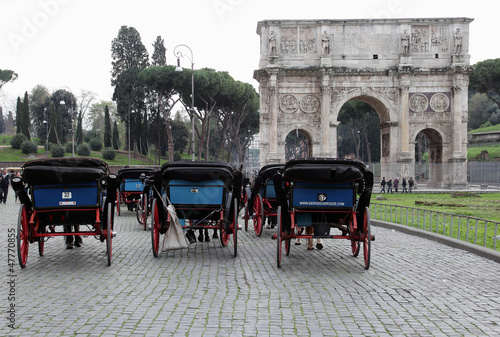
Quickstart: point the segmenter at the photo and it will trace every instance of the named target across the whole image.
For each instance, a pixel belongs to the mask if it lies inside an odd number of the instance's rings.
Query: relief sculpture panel
[[[449,41],[447,27],[443,26],[432,26],[431,29],[431,42],[432,46],[437,48],[438,50],[439,51],[444,52],[448,52],[449,48]]]
[[[411,49],[410,49],[412,53],[423,53],[429,51],[429,26],[412,26],[411,43]]]
[[[300,42],[299,46],[301,55],[302,54],[312,54],[317,52],[316,43],[316,35],[314,34],[314,30],[311,28],[305,28],[301,27],[299,32],[300,34]]]
[[[312,95],[308,95],[303,98],[302,99],[300,103],[301,110],[306,113],[313,113],[318,111],[320,106],[320,102],[318,98]]]
[[[297,110],[299,105],[296,97],[292,95],[285,95],[281,97],[280,102],[280,108],[283,112],[288,113],[293,113]]]
[[[293,54],[297,53],[296,46],[297,48],[297,28],[285,28],[281,30],[281,36],[280,49],[282,54]]]

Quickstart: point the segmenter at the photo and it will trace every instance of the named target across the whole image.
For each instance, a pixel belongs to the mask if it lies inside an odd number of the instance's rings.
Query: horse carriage
[[[245,209],[245,229],[248,225],[249,217],[248,213],[251,209],[255,234],[260,237],[267,219],[268,226],[273,229],[276,224],[277,209],[276,196],[273,181],[273,176],[277,173],[281,173],[284,167],[284,164],[269,164],[260,168],[259,172],[254,181],[251,195],[248,201],[248,205]]]
[[[153,254],[156,258],[160,249],[160,236],[165,233],[172,224],[170,220],[171,216],[167,209],[168,205],[173,205],[175,209],[175,215],[180,221],[182,229],[189,232],[195,230],[213,230],[218,236],[223,247],[227,246],[232,234],[233,242],[234,256],[237,257],[237,231],[238,197],[241,193],[242,178],[241,172],[235,171],[228,163],[202,162],[186,162],[178,161],[164,164],[160,171],[156,172],[152,180],[153,196],[151,222],[151,233]]]
[[[29,245],[37,241],[39,254],[43,256],[45,243],[48,239],[58,236],[94,236],[102,242],[106,241],[108,266],[112,263],[112,240],[115,235],[113,231],[113,220],[115,201],[114,195],[117,185],[117,178],[115,174],[110,174],[106,163],[98,159],[88,158],[62,158],[60,159],[46,159],[27,162],[23,167],[22,177],[15,177],[12,181],[12,186],[18,195],[21,202],[18,219],[17,238],[18,259],[21,267],[25,268],[28,255]],[[87,226],[88,231],[71,232],[72,227]],[[62,227],[69,230],[57,230]],[[112,198],[105,198],[110,194]]]
[[[144,184],[141,180],[141,174],[150,175],[154,173],[154,169],[142,168],[125,168],[117,172],[119,183],[119,188],[117,191],[117,198],[116,202],[117,214],[120,216],[121,212],[120,205],[127,205],[128,210],[133,211],[136,207],[138,202],[143,192]]]
[[[277,231],[274,237],[277,241],[277,265],[279,269],[282,264],[282,249],[284,244],[285,254],[289,256],[291,239],[346,239],[350,241],[352,256],[357,257],[363,245],[364,265],[366,270],[370,267],[371,241],[376,239],[371,233],[369,207],[373,184],[373,174],[361,161],[345,159],[313,158],[310,159],[294,159],[286,163],[283,174],[274,176],[274,184],[276,192],[278,208],[277,213]],[[330,233],[332,228],[338,229],[341,233],[334,234]],[[305,235],[303,228],[307,229]]]

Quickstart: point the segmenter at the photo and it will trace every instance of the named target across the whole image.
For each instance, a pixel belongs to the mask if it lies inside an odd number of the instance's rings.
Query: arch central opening
[[[358,159],[366,163],[380,162],[381,154],[380,137],[380,118],[374,106],[359,98],[355,98],[345,103],[341,108],[338,115],[339,124],[337,130],[337,149],[339,157]]]

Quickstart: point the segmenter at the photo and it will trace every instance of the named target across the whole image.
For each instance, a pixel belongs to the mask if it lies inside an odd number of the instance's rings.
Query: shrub
[[[102,151],[102,155],[103,159],[108,160],[114,160],[116,156],[116,152],[111,148],[106,148],[106,149]]]
[[[65,152],[68,153],[72,153],[73,151],[73,143],[71,142],[69,142],[65,144]]]
[[[89,143],[89,145],[92,151],[100,151],[102,148],[102,143],[99,139],[95,138],[92,138]]]
[[[78,145],[77,150],[77,154],[81,156],[90,156],[90,150],[89,146],[85,143]]]
[[[10,143],[12,148],[15,149],[20,149],[23,142],[28,140],[26,136],[24,134],[20,133],[17,134],[12,137],[12,138]]]
[[[58,158],[59,157],[64,157],[65,153],[65,149],[61,146],[54,144],[52,144],[50,152],[51,152],[51,156],[54,157]]]
[[[33,153],[33,154],[37,153],[38,147],[37,149],[37,144],[31,141],[25,140],[27,141],[23,141],[21,145],[21,149],[22,153],[26,154],[30,154]]]

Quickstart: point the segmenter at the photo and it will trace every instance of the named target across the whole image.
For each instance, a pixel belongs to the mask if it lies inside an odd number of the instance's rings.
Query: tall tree
[[[163,122],[166,128],[167,138],[167,144],[169,157],[169,161],[173,161],[174,144],[170,122],[170,113],[177,100],[174,96],[175,91],[175,87],[179,85],[179,80],[185,80],[182,75],[176,72],[174,66],[152,66],[141,71],[138,76],[139,79],[147,88],[155,93],[158,100],[158,111],[163,118]]]
[[[23,107],[21,116],[22,122],[21,133],[23,133],[28,139],[29,141],[31,138],[30,133],[30,129],[31,125],[30,118],[29,99],[28,92],[25,92],[23,103],[22,107]]]
[[[22,132],[22,128],[23,118],[22,119],[23,113],[23,104],[20,97],[17,98],[16,109],[16,116],[15,120],[16,126],[16,134]]]
[[[497,109],[497,105],[493,102],[488,97],[485,93],[476,93],[469,98],[468,105],[468,126],[469,130],[473,130],[479,128],[483,124],[487,122],[490,116],[488,112],[491,105]]]
[[[55,144],[59,144],[59,137],[57,127],[57,113],[54,102],[51,102],[48,110],[49,118],[48,122],[49,128],[48,142]]]
[[[131,125],[140,125],[142,122],[142,114],[145,113],[145,102],[146,94],[144,85],[139,81],[138,76],[140,69],[133,67],[120,74],[113,94],[113,98],[117,103],[117,113],[121,120],[125,122],[126,130],[126,140],[125,142],[126,146],[125,150],[129,150],[129,139],[130,141],[130,148],[131,150],[135,149],[134,144],[139,141],[140,135],[140,128],[132,128]]]
[[[9,111],[8,114],[7,119],[4,130],[4,133],[9,134],[14,134],[15,130],[15,124],[13,115],[12,111]]]
[[[497,59],[491,59],[479,62],[474,65],[474,70],[469,78],[469,89],[476,90],[481,93],[485,93],[500,109],[500,58]]]
[[[126,122],[126,139],[127,149],[134,149],[133,145],[135,141],[139,141],[140,133],[139,135],[136,128],[131,128],[131,125],[140,125],[142,122],[142,113],[145,113],[145,101],[146,95],[144,86],[138,81],[137,76],[140,71],[149,65],[149,56],[147,51],[142,43],[140,35],[136,29],[132,27],[122,26],[119,31],[117,37],[112,42],[111,53],[112,51],[112,72],[111,82],[115,89],[113,95],[113,100],[117,102],[117,109],[119,117]]]
[[[36,134],[39,139],[45,140],[47,136],[47,125],[43,123],[48,121],[48,115],[46,111],[50,103],[50,94],[49,89],[42,85],[38,84],[31,91],[29,95],[31,120]]]
[[[5,69],[0,69],[0,89],[2,88],[4,84],[15,81],[18,77],[18,74],[11,70]]]
[[[162,66],[166,65],[166,49],[164,45],[164,40],[160,37],[162,36],[158,36],[153,44],[154,50],[152,56],[152,65],[155,66]]]
[[[73,137],[72,133],[77,128],[78,106],[77,100],[73,93],[64,89],[60,89],[55,91],[52,95],[51,100],[54,103],[55,109],[57,113],[56,128],[60,144],[63,144],[67,140],[71,141]]]
[[[75,143],[75,145],[79,145],[83,143],[83,127],[82,122],[83,124],[83,118],[82,116],[83,114],[81,110],[78,114],[76,126]]]
[[[109,149],[112,145],[112,137],[111,122],[108,105],[105,106],[104,126],[104,147]]]
[[[238,81],[230,82],[225,95],[220,95],[218,101],[219,108],[216,116],[218,120],[219,139],[220,145],[233,144],[237,154],[236,163],[238,165],[244,162],[246,152],[245,150],[250,144],[252,135],[258,131],[259,121],[259,99],[257,93],[251,84],[245,83]],[[215,156],[216,160],[220,157],[223,147],[219,146],[219,151],[216,146]],[[231,154],[231,147],[226,148],[228,156]],[[232,141],[230,142],[226,141],[229,137]]]
[[[133,27],[122,26],[119,31],[117,37],[112,42],[111,53],[112,51],[112,69],[111,76],[112,74],[111,82],[113,86],[117,85],[119,75],[126,70],[134,67],[142,70],[148,66],[149,56],[147,51],[141,40],[139,32]]]
[[[120,142],[118,128],[116,120],[113,125],[112,138],[112,146],[114,150],[119,150],[120,148]]]

